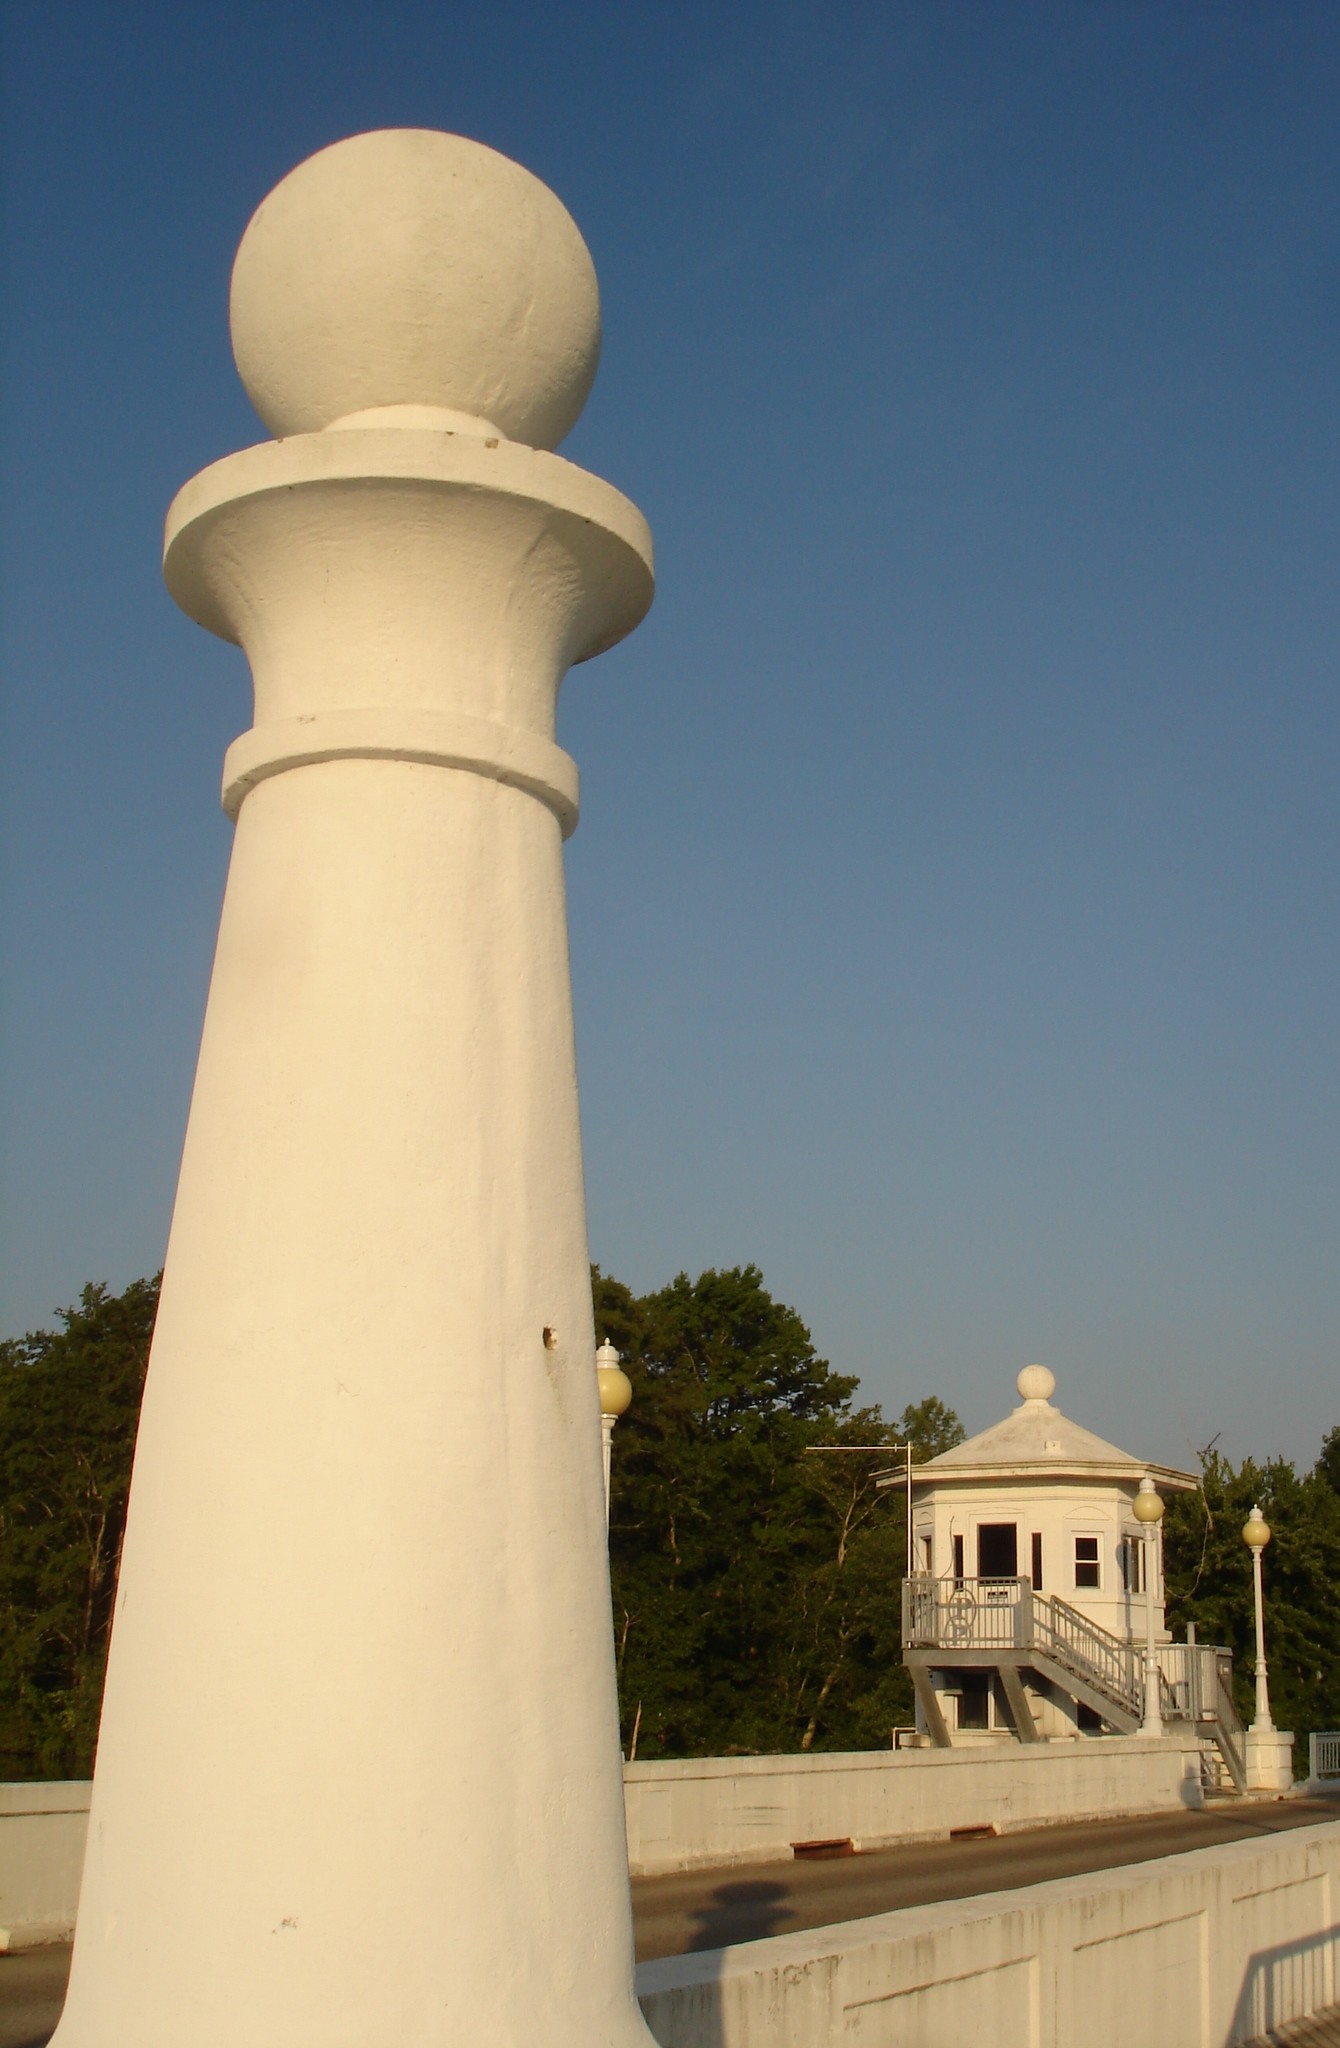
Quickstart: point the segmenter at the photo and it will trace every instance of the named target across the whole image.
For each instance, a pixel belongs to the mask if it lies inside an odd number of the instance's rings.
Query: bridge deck
[[[726,1945],[927,1903],[966,1897],[1108,1868],[1340,1818],[1339,1795],[1331,1798],[1217,1804],[1201,1811],[1044,1828],[996,1838],[917,1844],[834,1861],[766,1864],[637,1880],[633,1887],[638,1960],[642,1961]],[[58,2019],[68,1967],[69,1949],[47,1948],[0,1956],[0,2048],[43,2048]],[[1340,2042],[1334,2017],[1320,2015],[1306,2024],[1314,2031],[1278,2036],[1298,2048]]]
[[[914,1844],[822,1862],[777,1862],[640,1879],[633,1886],[638,1961],[650,1960],[917,1906],[1083,1874],[1340,1818],[1340,1798],[1216,1802],[1202,1810],[1040,1828],[994,1838]]]

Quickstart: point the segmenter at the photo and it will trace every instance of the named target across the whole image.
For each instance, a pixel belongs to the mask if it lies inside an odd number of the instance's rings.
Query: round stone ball
[[[572,218],[557,197],[531,173],[491,148],[461,137],[428,129],[372,131],[335,143],[298,165],[262,201],[242,237],[232,273],[230,316],[235,361],[245,387],[265,425],[278,437],[320,430],[352,414],[390,406],[432,407],[466,415],[509,438],[546,450],[555,447],[578,418],[595,376],[600,346],[599,292],[592,259]]]
[[[1023,1368],[1017,1376],[1016,1384],[1019,1395],[1024,1400],[1048,1401],[1055,1390],[1056,1383],[1054,1375],[1045,1365],[1034,1363]]]

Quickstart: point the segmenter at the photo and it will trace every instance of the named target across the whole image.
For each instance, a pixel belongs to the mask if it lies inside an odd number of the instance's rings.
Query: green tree
[[[722,1754],[887,1744],[891,1726],[910,1714],[910,1692],[901,1662],[899,1612],[904,1540],[901,1495],[880,1493],[875,1475],[897,1465],[894,1430],[875,1408],[851,1409],[856,1382],[818,1357],[801,1318],[769,1296],[753,1266],[677,1280],[642,1299],[599,1271],[592,1277],[597,1333],[619,1347],[635,1389],[632,1408],[619,1426],[612,1491],[611,1568],[623,1735],[639,1755]],[[938,1402],[921,1403],[926,1440],[962,1427]]]
[[[900,1440],[912,1443],[914,1462],[924,1462],[954,1447],[965,1440],[965,1430],[956,1412],[937,1397],[932,1395],[915,1404],[908,1404],[896,1426],[896,1435]]]
[[[103,1286],[86,1286],[77,1306],[59,1312],[63,1328],[0,1343],[0,1778],[82,1778],[91,1772],[139,1408],[158,1295],[158,1279],[137,1281],[116,1297]]]
[[[1254,1715],[1254,1602],[1250,1555],[1240,1533],[1253,1504],[1259,1503],[1273,1532],[1263,1559],[1265,1614],[1272,1714],[1277,1726],[1293,1730],[1300,1742],[1315,1728],[1340,1726],[1340,1497],[1326,1475],[1324,1455],[1316,1470],[1300,1478],[1291,1462],[1277,1459],[1261,1467],[1249,1459],[1237,1468],[1215,1453],[1205,1459],[1199,1491],[1169,1498],[1164,1535],[1168,1621],[1178,1636],[1193,1621],[1201,1641],[1224,1644],[1233,1650],[1236,1702],[1245,1723]]]

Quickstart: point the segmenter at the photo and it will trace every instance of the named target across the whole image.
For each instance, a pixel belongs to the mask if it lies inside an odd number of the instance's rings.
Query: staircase
[[[1144,1702],[1143,1659],[1134,1646],[1109,1633],[1057,1597],[1033,1596],[1033,1651],[1036,1669],[1096,1712],[1110,1726],[1122,1733],[1135,1733],[1142,1723]]]
[[[1028,1579],[938,1579],[922,1575],[903,1580],[903,1644],[919,1664],[934,1663],[933,1651],[947,1652],[955,1662],[997,1666],[1013,1702],[1020,1666],[1026,1665],[1096,1713],[1116,1733],[1134,1734],[1142,1726],[1144,1709],[1144,1654],[1138,1646],[1105,1630],[1062,1599],[1035,1593]],[[1203,1751],[1205,1769],[1219,1785],[1225,1776],[1238,1793],[1246,1792],[1245,1735],[1231,1697],[1232,1661],[1229,1651],[1210,1645],[1163,1644],[1159,1646],[1161,1710],[1165,1724],[1190,1722],[1215,1751]]]

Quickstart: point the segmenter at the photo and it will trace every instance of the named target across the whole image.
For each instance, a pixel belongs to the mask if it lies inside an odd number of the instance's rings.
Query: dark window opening
[[[1031,1580],[1033,1591],[1041,1593],[1043,1588],[1042,1537],[1039,1532],[1033,1532],[1031,1539]]]
[[[961,1580],[965,1577],[964,1560],[964,1538],[960,1535],[954,1535],[952,1540],[953,1554],[953,1575],[956,1580]]]
[[[1096,1589],[1100,1588],[1099,1539],[1095,1536],[1076,1536],[1075,1543],[1074,1585],[1078,1589]]]
[[[1015,1524],[987,1524],[979,1526],[977,1533],[978,1577],[985,1579],[1003,1579],[1017,1577],[1017,1528]]]
[[[1123,1588],[1127,1593],[1137,1594],[1145,1591],[1144,1556],[1144,1546],[1141,1539],[1127,1536],[1122,1539],[1119,1553]]]
[[[958,1674],[961,1685],[958,1709],[958,1727],[963,1730],[985,1731],[989,1728],[990,1674],[984,1672],[964,1671]]]

